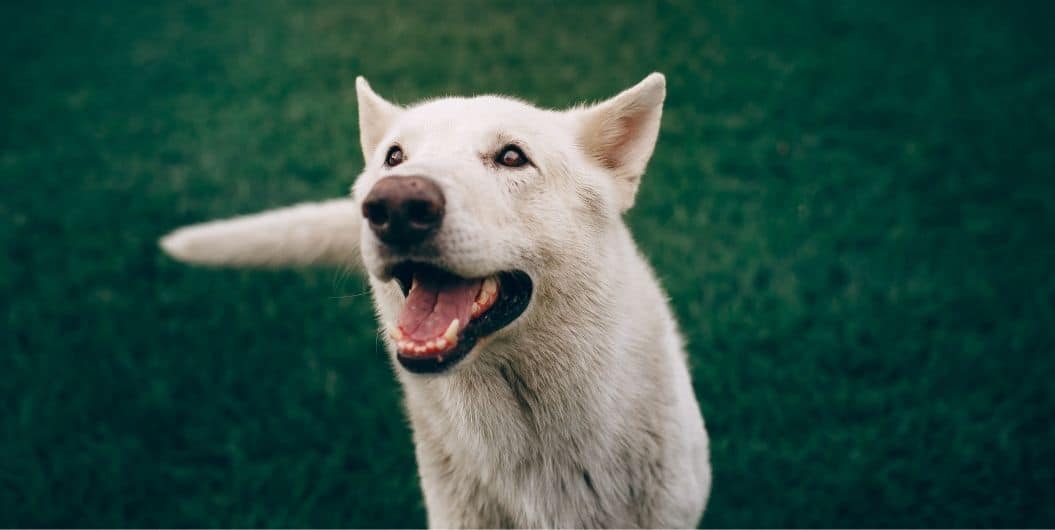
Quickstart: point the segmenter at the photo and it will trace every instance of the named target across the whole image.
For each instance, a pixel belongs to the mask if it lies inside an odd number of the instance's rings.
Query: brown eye
[[[499,164],[508,167],[522,167],[528,163],[528,159],[518,147],[512,145],[508,145],[501,150],[495,158],[495,161]]]
[[[403,152],[399,146],[392,146],[388,151],[385,161],[385,165],[388,167],[392,167],[396,166],[400,164],[404,161],[404,157]]]

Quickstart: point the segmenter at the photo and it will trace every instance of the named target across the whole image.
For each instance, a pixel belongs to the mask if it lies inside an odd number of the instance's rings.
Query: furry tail
[[[352,199],[339,199],[316,203],[308,203],[227,219],[192,225],[175,230],[160,240],[161,249],[174,258],[191,264],[236,267],[301,267],[317,265],[335,265],[361,268],[361,259],[359,247],[361,214]]]

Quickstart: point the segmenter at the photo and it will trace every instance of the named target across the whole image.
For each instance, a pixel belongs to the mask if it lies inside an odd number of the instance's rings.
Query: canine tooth
[[[457,333],[459,329],[460,324],[459,319],[453,319],[443,336],[448,342],[455,343],[457,340]]]
[[[487,277],[484,281],[476,297],[476,301],[483,305],[488,298],[497,291],[497,284],[493,277]]]
[[[398,342],[402,341],[404,336],[401,330],[397,327],[390,330],[390,337],[394,340]]]
[[[497,292],[497,282],[493,276],[492,276],[485,279],[481,291],[487,292],[489,296]]]

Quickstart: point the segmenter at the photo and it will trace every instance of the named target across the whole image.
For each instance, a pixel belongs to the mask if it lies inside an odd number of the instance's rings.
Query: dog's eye
[[[495,158],[495,162],[503,166],[516,168],[526,165],[529,161],[522,151],[517,147],[513,145],[508,145],[499,152]]]
[[[396,166],[400,164],[404,161],[404,157],[402,149],[398,146],[392,146],[388,151],[385,160],[385,165],[388,167],[392,167]]]

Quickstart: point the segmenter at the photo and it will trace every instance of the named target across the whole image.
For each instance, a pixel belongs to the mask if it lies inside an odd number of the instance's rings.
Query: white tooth
[[[485,279],[483,286],[482,291],[486,291],[489,295],[497,292],[497,282],[493,276]]]
[[[474,317],[478,315],[480,311],[481,308],[479,303],[475,302],[472,305],[471,313]]]
[[[401,351],[405,351],[410,348],[411,344],[410,342],[405,340],[402,340],[397,343],[397,348]]]
[[[390,330],[390,337],[394,340],[398,342],[403,340],[404,336],[400,329],[397,327]]]
[[[435,340],[435,345],[437,349],[441,350],[446,348],[448,344],[448,342],[445,338],[441,337],[441,338]]]
[[[450,324],[443,336],[448,342],[455,343],[457,340],[457,333],[459,329],[460,324],[459,319],[454,319]]]
[[[431,340],[425,343],[425,345],[427,349],[432,350],[436,348],[436,342]]]
[[[417,346],[414,348],[414,352],[417,353],[425,353],[426,351],[426,347],[424,346]]]

